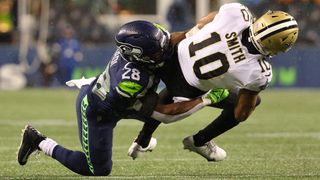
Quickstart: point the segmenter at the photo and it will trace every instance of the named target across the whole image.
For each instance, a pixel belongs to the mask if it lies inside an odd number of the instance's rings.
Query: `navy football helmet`
[[[116,44],[120,52],[121,56],[127,60],[127,61],[137,63],[141,65],[152,69],[163,66],[166,54],[171,53],[172,49],[170,42],[170,33],[164,28],[160,25],[146,21],[140,21],[134,21],[123,25],[118,32],[115,37]]]

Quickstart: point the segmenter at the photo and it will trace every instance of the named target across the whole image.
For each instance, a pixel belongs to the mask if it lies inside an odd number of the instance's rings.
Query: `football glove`
[[[218,103],[220,102],[229,96],[229,91],[226,89],[220,88],[216,88],[218,89],[213,89],[209,91],[201,97],[204,104],[207,105]]]

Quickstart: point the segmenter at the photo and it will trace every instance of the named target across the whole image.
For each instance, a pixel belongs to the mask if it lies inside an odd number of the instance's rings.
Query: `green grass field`
[[[152,152],[146,154],[140,158],[133,161],[127,155],[128,148],[142,126],[141,122],[130,120],[124,120],[119,122],[114,135],[113,159],[114,163],[112,174],[105,179],[210,179],[320,179],[320,91],[314,90],[267,90],[261,94],[262,103],[248,120],[215,140],[218,145],[226,150],[228,154],[227,160],[220,162],[208,162],[197,154],[183,150],[181,141],[184,137],[195,133],[218,115],[219,111],[211,108],[206,108],[184,120],[170,125],[161,125],[154,135],[158,140],[158,147]],[[53,89],[32,89],[14,92],[0,91],[0,171],[0,179],[89,179],[78,175],[66,169],[56,161],[46,156],[42,153],[37,156],[31,156],[26,166],[19,166],[16,160],[16,152],[20,142],[21,129],[29,123],[38,129],[44,134],[54,139],[60,144],[70,148],[80,150],[80,145],[77,130],[74,104],[77,92],[73,90]]]

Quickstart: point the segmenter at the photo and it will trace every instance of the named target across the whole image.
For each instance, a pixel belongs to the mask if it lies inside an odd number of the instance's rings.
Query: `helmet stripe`
[[[282,29],[288,27],[295,26],[293,25],[297,26],[297,22],[294,20],[291,21],[279,24],[275,26],[271,27],[267,29],[263,32],[259,34],[256,35],[256,39],[260,39],[265,36],[269,34],[274,32],[275,31],[280,32],[277,30]]]
[[[284,31],[290,29],[296,28],[299,26],[295,25],[290,25],[292,26],[285,27],[272,32],[262,37],[261,36],[261,41],[262,41],[269,37],[282,31]]]
[[[282,23],[288,22],[295,19],[289,18],[287,18],[289,19],[285,19],[274,23],[268,26],[267,26],[260,30],[255,33],[259,34],[263,32],[263,31],[267,30],[267,29]]]

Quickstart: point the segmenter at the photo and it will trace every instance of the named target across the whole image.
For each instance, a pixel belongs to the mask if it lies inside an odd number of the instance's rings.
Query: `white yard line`
[[[272,133],[247,133],[246,136],[249,137],[266,138],[279,138],[277,137],[286,138],[313,138],[320,139],[320,132],[274,132]]]
[[[218,176],[216,177],[209,176],[193,175],[187,176],[189,175],[171,175],[173,176],[165,175],[149,175],[141,176],[137,175],[129,176],[112,176],[112,173],[110,176],[104,177],[93,177],[65,176],[44,176],[26,177],[22,177],[24,178],[18,177],[2,176],[3,178],[8,179],[61,179],[136,179],[140,180],[141,179],[172,179],[199,179],[203,180],[222,179],[231,179],[248,178],[259,179],[264,178],[262,179],[269,178],[291,178],[289,179],[295,178],[293,179],[300,178],[310,178],[317,179],[319,178],[319,174],[302,174],[284,175],[280,175],[274,174],[276,175],[268,174],[244,174],[242,175],[240,174],[235,177],[234,175],[222,174],[218,174]]]

